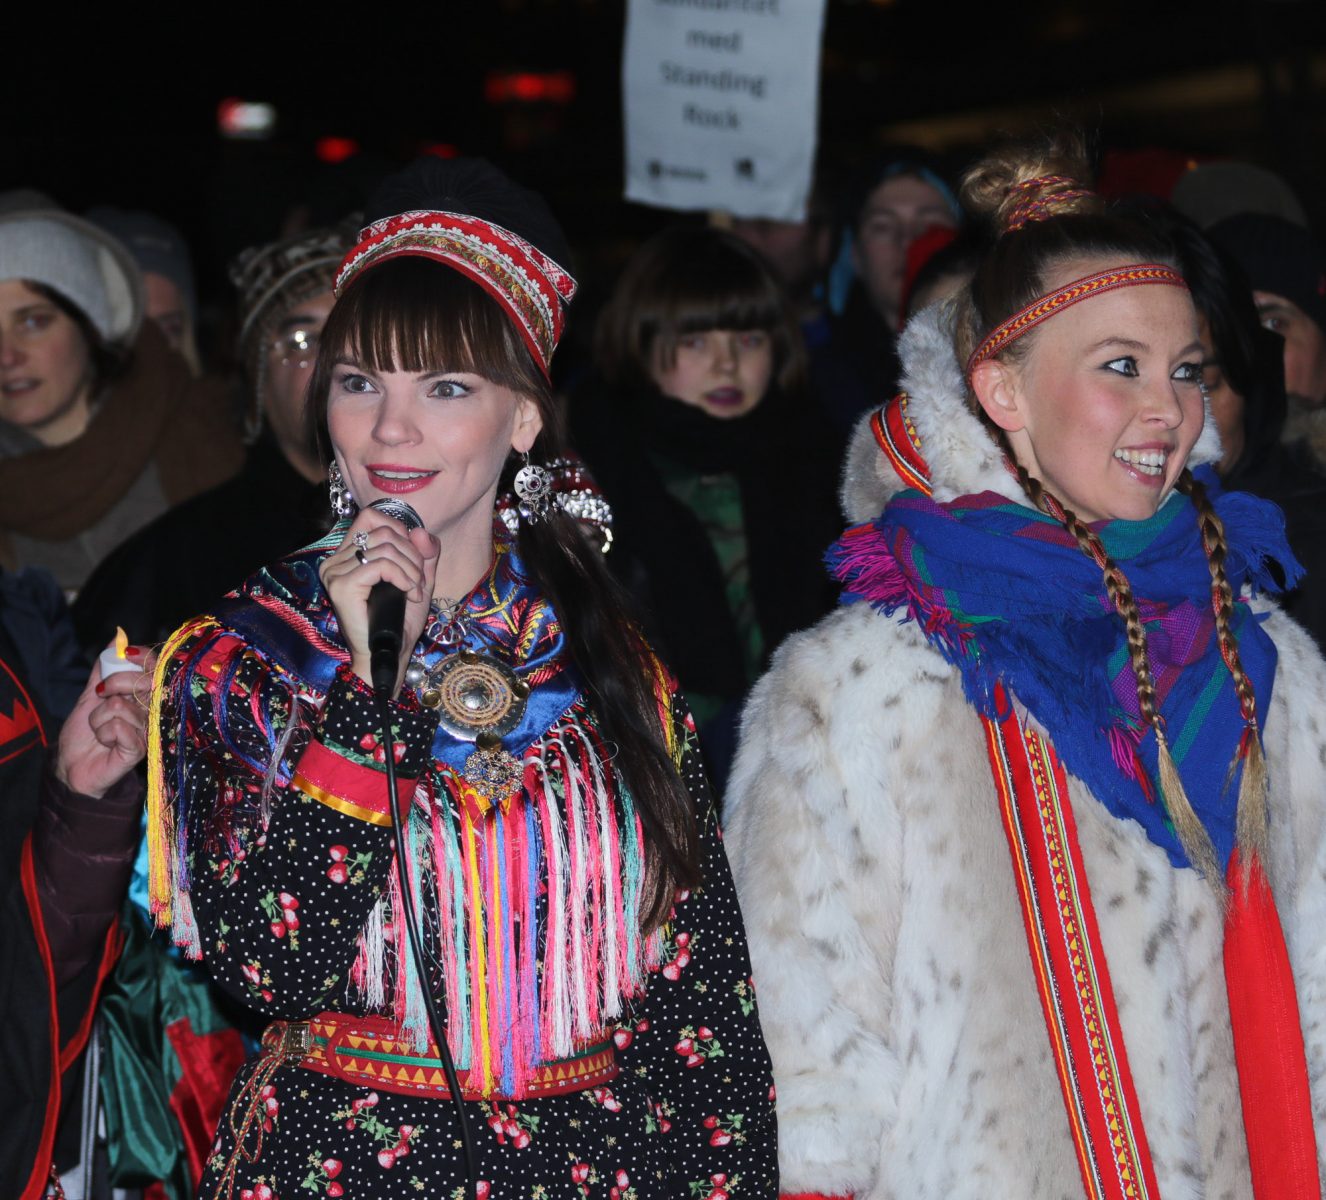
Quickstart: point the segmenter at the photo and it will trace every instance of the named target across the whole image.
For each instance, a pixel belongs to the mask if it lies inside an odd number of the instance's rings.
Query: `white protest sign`
[[[818,79],[824,0],[629,0],[623,58],[623,87],[626,151],[626,199],[682,210],[722,209],[739,216],[802,219],[811,183],[818,112]]]

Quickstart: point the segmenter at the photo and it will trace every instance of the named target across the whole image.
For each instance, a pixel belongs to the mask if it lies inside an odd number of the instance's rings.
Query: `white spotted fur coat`
[[[750,699],[727,805],[727,845],[741,893],[764,1026],[778,1086],[783,1191],[856,1194],[857,1200],[1077,1200],[1083,1193],[1031,967],[978,715],[966,704],[958,675],[915,628],[857,603],[785,643]],[[1072,803],[1147,1135],[1164,1200],[1245,1200],[1251,1191],[1223,973],[1220,912],[1210,891],[1191,870],[1175,870],[1135,824],[1113,818],[1077,779],[1069,779]],[[1272,774],[1272,877],[1298,986],[1320,1147],[1326,1144],[1326,667],[1307,635],[1277,611],[1264,626],[1279,647],[1279,668],[1263,736]],[[931,309],[910,325],[901,342],[910,407],[940,500],[988,489],[1027,503],[985,432],[964,407],[943,311]],[[842,497],[849,521],[868,520],[900,486],[863,423],[848,458]],[[1204,437],[1197,459],[1216,458],[1215,440]]]

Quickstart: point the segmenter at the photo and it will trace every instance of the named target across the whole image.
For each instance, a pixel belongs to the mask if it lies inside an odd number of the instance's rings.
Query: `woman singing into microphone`
[[[152,770],[153,899],[159,918],[227,991],[270,1020],[260,1055],[238,1074],[202,1184],[203,1197],[452,1197],[466,1181],[461,1129],[426,1013],[424,988],[443,1003],[482,1198],[773,1196],[777,1186],[772,1081],[752,995],[742,926],[685,706],[623,609],[597,550],[577,525],[585,495],[552,490],[544,463],[564,452],[547,373],[574,286],[561,233],[542,201],[482,163],[426,160],[386,182],[341,270],[309,391],[310,410],[329,455],[332,504],[341,519],[327,537],[250,578],[212,612],[182,628],[163,650]],[[386,741],[369,680],[367,598],[379,581],[405,593],[404,638],[388,713],[397,790],[389,800]],[[407,502],[423,522],[411,531],[368,504],[387,497]],[[522,519],[513,537],[494,519],[495,501],[510,488]],[[423,964],[410,951],[405,911],[411,899],[422,930]],[[393,841],[392,804],[403,825],[403,854]]]

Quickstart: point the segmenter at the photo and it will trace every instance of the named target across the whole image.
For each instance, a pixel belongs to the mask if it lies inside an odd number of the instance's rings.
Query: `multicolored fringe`
[[[641,937],[640,922],[646,865],[642,824],[629,794],[612,772],[611,757],[583,703],[576,703],[524,756],[524,788],[506,803],[487,809],[477,803],[463,777],[441,765],[419,782],[398,865],[360,934],[349,980],[357,998],[372,1011],[390,1012],[411,1044],[422,1050],[430,1039],[421,983],[408,945],[400,887],[408,886],[422,919],[431,986],[443,990],[457,1069],[471,1072],[470,1084],[486,1093],[518,1094],[538,1064],[571,1055],[621,1014],[630,998],[643,994],[648,969],[661,961],[662,934]],[[235,636],[212,620],[199,620],[179,630],[162,650],[152,702],[149,775],[150,898],[153,915],[192,959],[202,954],[188,893],[189,815],[184,777],[167,780],[164,738],[194,726],[196,705],[242,703],[231,690],[239,660],[228,653],[227,639]],[[218,808],[248,806],[265,823],[271,785],[288,779],[286,727],[263,724],[273,761],[253,761],[236,745],[224,749],[249,764],[255,784],[241,794],[222,793],[213,801]],[[174,770],[211,771],[212,762],[177,754]],[[676,755],[684,748],[668,712],[669,750]],[[292,685],[290,722],[296,721],[301,695]],[[668,679],[659,670],[660,713]]]
[[[405,874],[418,911],[440,914],[436,929],[428,931],[446,1001],[455,1063],[483,1093],[515,1094],[526,1086],[537,1064],[570,1055],[622,1014],[626,1000],[643,992],[647,969],[658,962],[661,940],[639,935],[645,863],[642,826],[628,793],[610,775],[610,756],[584,710],[577,705],[526,753],[524,794],[483,814],[467,797],[465,780],[448,770],[439,775],[445,791],[435,795],[427,779],[419,786],[406,837]],[[370,1007],[386,999],[407,1038],[418,1049],[428,1045],[428,1025],[405,935],[396,875],[390,891],[362,933],[350,981]]]
[[[147,833],[149,864],[149,898],[151,913],[158,927],[171,928],[173,939],[191,959],[201,958],[201,945],[188,894],[187,853],[183,819],[168,795],[165,774],[163,736],[168,676],[182,645],[216,627],[216,622],[202,618],[186,623],[169,638],[160,651],[149,705],[147,769]],[[175,689],[187,688],[191,672],[181,671],[175,675]],[[171,698],[177,711],[182,697],[174,694]],[[182,788],[174,788],[170,795],[183,796]]]
[[[149,880],[149,906],[158,928],[171,928],[173,941],[192,959],[202,959],[201,943],[189,894],[190,815],[187,804],[186,771],[214,771],[218,779],[226,777],[221,761],[207,757],[174,755],[174,778],[166,779],[165,738],[184,737],[203,720],[199,704],[216,704],[216,722],[224,729],[226,706],[235,701],[232,684],[244,657],[229,654],[224,642],[237,636],[210,617],[200,617],[184,625],[169,638],[160,652],[151,698],[148,727],[148,783],[147,796]],[[257,703],[250,710],[266,736],[271,753],[261,760],[232,742],[217,752],[245,762],[257,782],[251,791],[229,786],[214,800],[218,810],[257,805],[257,817],[264,827],[270,815],[270,797],[275,784],[289,781],[283,759],[298,717],[297,707],[311,699],[296,690],[291,677],[290,712],[284,725],[274,728]]]

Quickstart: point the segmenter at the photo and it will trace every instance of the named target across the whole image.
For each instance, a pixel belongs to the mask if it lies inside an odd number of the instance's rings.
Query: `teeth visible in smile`
[[[1163,473],[1169,452],[1162,450],[1135,451],[1131,450],[1115,450],[1114,457],[1145,474],[1158,476]]]
[[[377,470],[373,473],[385,479],[404,480],[423,478],[430,476],[432,472],[424,471],[414,472],[382,470]]]

